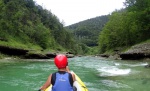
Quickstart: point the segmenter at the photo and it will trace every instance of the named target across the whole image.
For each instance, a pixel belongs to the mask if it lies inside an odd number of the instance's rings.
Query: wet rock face
[[[120,55],[121,59],[126,60],[130,60],[130,59],[132,60],[136,60],[146,58],[150,58],[150,43],[145,43],[143,44],[136,45],[132,47],[130,47],[132,48],[127,51],[123,53],[120,53]]]
[[[49,53],[45,54],[37,53],[28,53],[30,54],[26,54],[24,57],[24,58],[29,59],[47,59],[54,58],[56,55],[56,53]]]
[[[150,55],[145,55],[145,53],[122,53],[121,55],[120,53],[120,58],[124,60],[136,60],[146,58],[150,58]]]
[[[9,55],[13,56],[11,55],[18,56],[19,56],[27,54],[28,50],[22,49],[13,48],[5,46],[0,46],[0,52],[5,54]]]

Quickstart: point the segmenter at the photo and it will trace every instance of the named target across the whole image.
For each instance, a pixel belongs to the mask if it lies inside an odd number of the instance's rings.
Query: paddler
[[[57,72],[50,74],[46,82],[45,83],[38,91],[43,91],[52,84],[52,91],[74,91],[73,88],[73,83],[75,80],[75,75],[70,73],[69,67],[67,66],[68,64],[68,57],[67,59],[66,55],[61,54],[57,55],[54,59],[54,62],[57,68],[58,68],[58,72]]]

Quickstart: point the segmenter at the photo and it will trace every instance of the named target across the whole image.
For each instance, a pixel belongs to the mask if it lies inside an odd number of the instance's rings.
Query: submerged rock
[[[149,64],[144,67],[146,68],[150,68],[150,64]]]

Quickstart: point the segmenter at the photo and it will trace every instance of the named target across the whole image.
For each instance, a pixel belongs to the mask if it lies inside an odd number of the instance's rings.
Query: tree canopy
[[[102,16],[94,18],[93,18],[77,23],[66,27],[69,29],[70,29],[71,32],[72,30],[74,37],[75,35],[75,38],[78,42],[83,43],[87,46],[91,47],[99,45],[98,44],[98,37],[100,32],[108,20],[108,16]]]
[[[0,38],[6,39],[9,41],[13,40],[23,44],[25,45],[30,44],[35,45],[39,45],[42,49],[46,49],[50,48],[56,50],[61,50],[65,49],[66,50],[70,50],[74,49],[75,45],[74,44],[74,40],[70,33],[66,31],[63,25],[64,24],[61,24],[58,18],[48,10],[44,9],[42,6],[38,5],[35,1],[31,0],[0,0]]]
[[[122,47],[134,45],[134,44],[139,43],[146,40],[150,39],[150,5],[150,1],[148,0],[126,0],[124,3],[126,7],[126,8],[121,10],[115,11],[110,15],[108,23],[105,25],[102,31],[99,36],[99,44],[100,52],[103,53],[111,49],[114,49],[118,47]]]

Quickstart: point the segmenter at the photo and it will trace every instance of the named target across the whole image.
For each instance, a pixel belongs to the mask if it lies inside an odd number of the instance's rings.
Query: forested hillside
[[[98,44],[98,37],[100,32],[108,20],[108,15],[104,16],[101,16],[94,18],[89,19],[75,24],[68,26],[67,27],[71,32],[72,30],[73,35],[74,35],[76,40],[79,42],[84,44],[90,47],[97,46]]]
[[[74,40],[70,33],[66,31],[62,24],[60,23],[59,19],[55,15],[51,13],[51,11],[45,9],[32,0],[0,0],[0,43],[1,45],[17,47],[25,48],[42,49],[48,49],[61,51],[62,50],[67,50],[76,51],[77,47],[74,42]]]
[[[125,10],[121,10],[113,12],[109,18],[109,20],[105,26],[104,27],[102,31],[99,36],[99,47],[100,53],[103,53],[110,50],[118,48],[129,47],[136,44],[150,39],[150,0],[126,0],[124,4],[125,4],[126,7]]]
[[[45,9],[32,0],[0,0],[0,45],[15,47],[20,48],[47,50],[62,51],[69,51],[73,52],[77,54],[91,54],[99,52],[100,53],[104,53],[108,51],[113,50],[117,48],[125,48],[150,39],[150,0],[126,0],[124,4],[126,8],[124,9],[114,11],[112,14],[108,15],[101,16],[83,21],[69,26],[65,27],[63,25],[55,15],[51,13],[51,11]],[[99,50],[95,47],[98,46]]]

